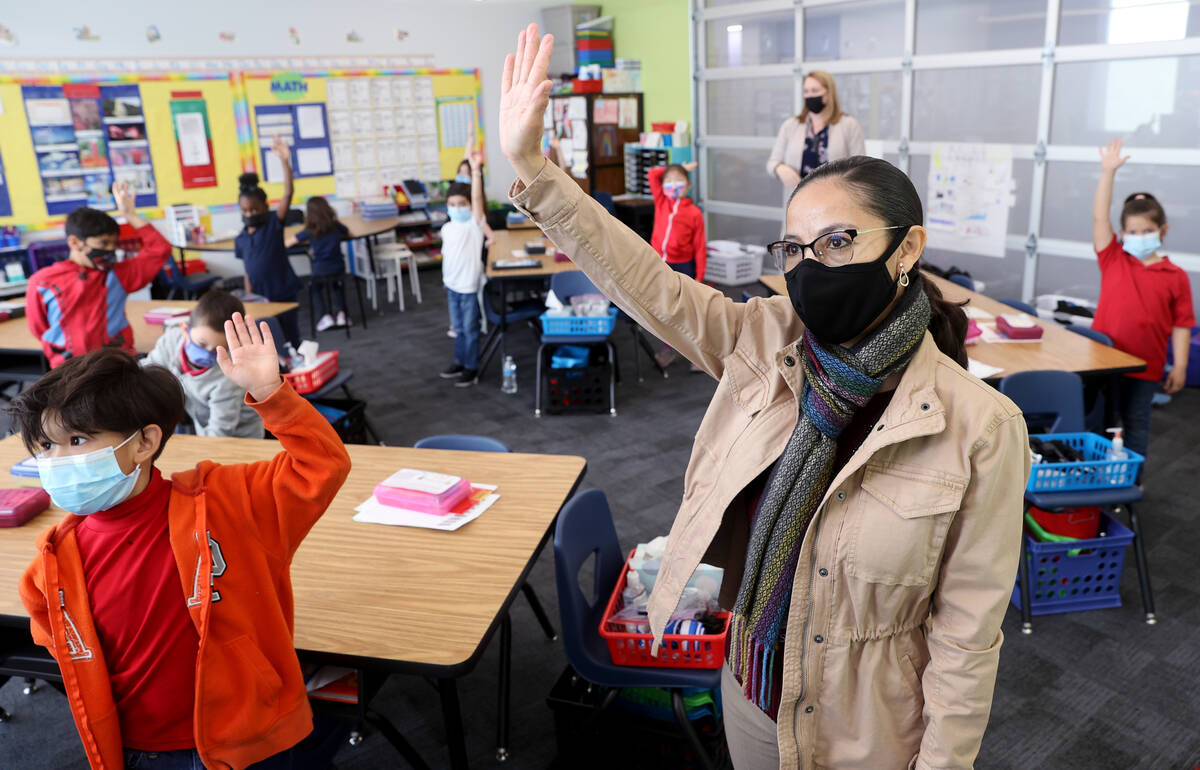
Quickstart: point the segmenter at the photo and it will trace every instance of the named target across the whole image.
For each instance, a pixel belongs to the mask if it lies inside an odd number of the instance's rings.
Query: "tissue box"
[[[335,377],[339,370],[337,350],[319,353],[314,366],[296,370],[283,374],[284,379],[288,381],[298,394],[309,394],[317,391]]]
[[[471,484],[463,477],[404,468],[398,471],[375,487],[374,496],[382,504],[394,507],[438,515],[445,515],[454,509],[471,491]]]
[[[1003,314],[996,317],[996,328],[1003,334],[1011,339],[1040,339],[1044,333],[1042,327],[1026,314]]]

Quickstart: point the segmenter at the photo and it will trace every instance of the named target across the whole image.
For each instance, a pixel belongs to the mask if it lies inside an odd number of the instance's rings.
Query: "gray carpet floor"
[[[976,766],[982,768],[1116,769],[1121,768],[1189,768],[1200,761],[1200,587],[1195,575],[1200,545],[1200,513],[1195,502],[1200,464],[1200,393],[1189,390],[1155,412],[1143,514],[1160,621],[1154,627],[1143,624],[1132,554],[1128,557],[1120,591],[1126,605],[1118,609],[1038,617],[1033,636],[1022,636],[1016,608],[1009,609],[991,721]],[[641,384],[634,376],[632,339],[623,327],[616,336],[623,377],[617,393],[618,415],[533,416],[535,336],[524,327],[511,330],[508,347],[518,363],[519,393],[502,394],[498,359],[477,387],[458,390],[436,375],[450,361],[452,341],[446,337],[447,311],[438,271],[422,273],[424,302],[401,313],[393,306],[369,318],[369,329],[354,328],[351,340],[332,330],[319,336],[323,346],[340,348],[344,367],[355,369],[352,390],[369,404],[369,414],[388,444],[407,445],[426,435],[457,432],[491,435],[508,442],[514,451],[582,454],[590,466],[581,488],[597,487],[606,491],[624,548],[668,531],[682,492],[682,479],[693,437],[716,384],[704,375],[690,374],[686,362],[674,363],[668,379],[659,378],[643,355]],[[459,683],[472,767],[548,768],[555,756],[553,716],[544,700],[567,662],[560,642],[547,642],[523,597],[514,604],[511,759],[503,766],[494,757],[497,645],[492,643],[476,669]],[[0,769],[86,768],[64,697],[48,687],[26,697],[17,681],[0,688],[0,706],[14,714],[11,722],[0,725]],[[374,703],[436,768],[448,766],[437,693],[420,678],[395,677]],[[380,735],[372,733],[358,746],[345,746],[335,760],[340,770],[404,767],[403,762]],[[529,578],[558,625],[552,554],[548,546]]]

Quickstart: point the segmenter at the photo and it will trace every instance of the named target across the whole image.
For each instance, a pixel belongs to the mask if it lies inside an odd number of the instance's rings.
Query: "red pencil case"
[[[996,321],[997,329],[1003,334],[1011,339],[1040,339],[1043,335],[1043,330],[1041,326],[1036,323],[1030,326],[1015,326],[1009,323],[1006,315],[998,315]]]
[[[42,489],[36,488],[0,489],[0,527],[13,527],[22,525],[39,514],[50,506],[50,496]]]

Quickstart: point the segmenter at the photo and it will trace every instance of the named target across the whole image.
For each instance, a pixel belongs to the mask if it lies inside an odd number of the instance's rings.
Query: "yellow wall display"
[[[263,189],[271,201],[281,196],[283,191],[283,184],[267,183],[261,164],[260,140],[255,114],[255,108],[264,105],[325,102],[325,77],[306,77],[301,79],[306,88],[300,98],[284,97],[271,91],[272,78],[247,76],[245,80],[245,87],[251,125],[253,132],[256,164]],[[294,182],[294,200],[299,201],[315,195],[329,196],[334,193],[333,175],[321,177],[297,178]],[[238,188],[235,175],[229,197],[236,201]]]

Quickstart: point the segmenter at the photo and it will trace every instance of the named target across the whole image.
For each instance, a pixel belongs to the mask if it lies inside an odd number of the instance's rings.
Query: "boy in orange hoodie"
[[[229,347],[217,349],[217,362],[226,376],[240,387],[284,449],[268,462],[223,465],[207,461],[167,479],[153,465],[185,410],[179,382],[165,368],[140,366],[129,354],[109,348],[68,360],[14,400],[11,410],[27,448],[37,454],[40,478],[53,502],[70,513],[38,538],[38,554],[23,576],[19,592],[31,618],[32,636],[57,659],[76,726],[92,768],[244,768],[256,763],[292,767],[314,725],[293,640],[293,602],[288,568],[295,550],[336,494],[349,472],[349,455],[329,423],[279,377],[276,349],[268,327],[236,314],[224,324]]]

